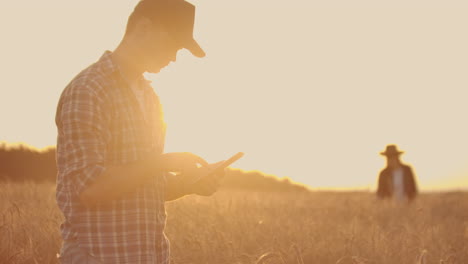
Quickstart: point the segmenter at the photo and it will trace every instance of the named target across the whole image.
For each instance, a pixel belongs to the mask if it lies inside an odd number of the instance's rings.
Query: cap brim
[[[198,43],[193,39],[191,39],[186,43],[185,48],[188,50],[195,56],[200,58],[205,57],[206,54],[205,53]]]
[[[380,152],[380,155],[387,156],[393,156],[400,155],[404,153],[404,151],[400,151],[396,152]]]

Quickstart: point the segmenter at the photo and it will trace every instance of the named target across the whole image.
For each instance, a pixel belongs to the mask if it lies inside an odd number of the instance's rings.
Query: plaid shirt
[[[76,76],[62,93],[57,109],[56,122],[58,130],[57,157],[58,170],[56,196],[58,206],[65,216],[65,220],[61,227],[62,238],[76,240],[80,246],[104,263],[146,263],[169,264],[169,243],[164,233],[166,218],[164,193],[166,178],[164,174],[156,175],[151,182],[140,187],[129,196],[90,208],[84,206],[79,200],[79,194],[92,183],[105,171],[107,166],[122,165],[142,159],[151,152],[163,153],[165,130],[159,99],[147,81],[143,79],[146,111],[145,115],[129,85],[124,80],[117,65],[112,60],[111,52],[107,51],[99,60]]]

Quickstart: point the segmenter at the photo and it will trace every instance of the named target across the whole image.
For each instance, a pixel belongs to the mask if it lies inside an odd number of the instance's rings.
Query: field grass
[[[168,218],[167,234],[171,241],[172,264],[261,264],[337,264],[371,264],[416,264],[419,257],[425,259],[425,264],[468,264],[468,193],[444,193],[422,194],[417,201],[410,206],[404,206],[378,201],[369,193],[351,193],[315,192],[308,194],[235,192],[220,192],[209,198],[190,196],[167,204]],[[56,254],[61,246],[58,228],[62,218],[54,200],[54,185],[26,183],[20,184],[9,183],[0,185],[0,263],[56,263]]]

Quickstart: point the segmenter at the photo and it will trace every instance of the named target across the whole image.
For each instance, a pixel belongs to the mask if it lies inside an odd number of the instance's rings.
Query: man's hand
[[[178,199],[186,195],[195,194],[205,196],[210,196],[216,192],[219,188],[221,179],[224,177],[226,171],[222,170],[213,174],[209,174],[223,162],[223,161],[222,161],[204,166],[186,166],[186,169],[182,173],[179,169],[179,173],[168,178],[166,194],[166,201],[170,201]],[[171,155],[177,155],[179,154],[168,153]]]
[[[195,194],[205,196],[210,196],[216,192],[219,189],[221,180],[225,175],[225,170],[221,170],[221,171],[214,174],[209,175],[211,171],[221,164],[223,161],[211,164],[207,167],[205,167],[198,169],[199,176],[202,176],[188,188]]]

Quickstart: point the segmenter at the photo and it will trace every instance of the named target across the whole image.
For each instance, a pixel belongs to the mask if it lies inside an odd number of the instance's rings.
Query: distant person
[[[388,145],[385,150],[386,151],[379,153],[387,158],[387,167],[382,170],[379,175],[377,195],[380,198],[392,198],[398,201],[412,201],[416,196],[418,192],[414,175],[411,167],[402,163],[399,156],[405,152],[398,150],[396,145]]]
[[[165,201],[173,200],[188,194],[211,195],[218,189],[218,177],[205,177],[211,168],[209,164],[197,155],[188,152],[174,153],[164,153],[165,125],[159,99],[143,76],[145,72],[156,73],[176,59],[177,50],[185,48],[198,57],[204,57],[205,53],[193,38],[195,7],[184,0],[141,0],[130,15],[123,39],[114,52],[106,51],[99,60],[78,74],[63,91],[56,111],[56,123],[58,131],[57,148],[57,160],[58,170],[56,194],[57,203],[65,218],[61,226],[62,246],[59,259],[61,263],[112,263],[169,264],[169,243],[164,233],[166,222]],[[170,175],[169,172],[179,172],[178,176]]]

